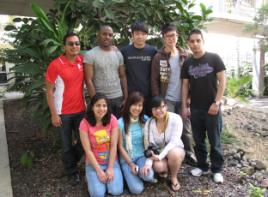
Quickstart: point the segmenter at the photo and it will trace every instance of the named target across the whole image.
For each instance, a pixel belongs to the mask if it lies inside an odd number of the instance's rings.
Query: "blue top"
[[[130,152],[127,151],[126,146],[126,134],[125,134],[123,118],[122,117],[118,119],[118,124],[121,134],[122,132],[123,144],[123,145],[125,149],[128,153],[129,157],[133,160],[139,157],[144,156],[144,147],[143,138],[144,134],[143,133],[143,129],[144,125],[140,125],[140,122],[130,123],[129,127],[129,131],[131,135],[132,151]],[[145,122],[147,119],[148,121],[148,116],[144,115]],[[125,161],[121,156],[121,162],[125,162]]]

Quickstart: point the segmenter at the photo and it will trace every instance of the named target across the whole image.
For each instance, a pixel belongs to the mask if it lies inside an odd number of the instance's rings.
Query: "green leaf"
[[[92,7],[98,8],[102,8],[104,4],[104,1],[102,0],[94,0],[92,4],[94,6]]]
[[[51,46],[46,49],[48,55],[49,55],[53,53],[57,50],[58,47],[59,49],[59,46]]]
[[[6,26],[5,26],[4,30],[7,31],[13,31],[18,29],[13,25],[8,25]]]
[[[13,19],[13,22],[21,22],[22,20],[23,19],[17,17]]]
[[[55,45],[61,45],[59,42],[51,38],[47,38],[49,39],[46,39],[42,42],[39,44],[46,46],[50,43],[54,44]]]

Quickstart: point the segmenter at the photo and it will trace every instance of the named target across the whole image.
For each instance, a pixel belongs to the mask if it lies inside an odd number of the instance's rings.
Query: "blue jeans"
[[[107,190],[109,194],[114,195],[119,195],[123,193],[123,179],[120,167],[118,161],[115,161],[113,169],[114,171],[114,177],[113,181],[110,182],[105,184],[100,181],[94,168],[90,165],[86,165],[86,174],[88,190],[91,197],[101,197],[105,196],[106,190]],[[105,171],[107,169],[107,165],[100,165],[101,169]]]
[[[80,112],[82,113],[68,114],[59,116],[61,117],[62,124],[60,128],[60,132],[62,148],[62,158],[63,162],[66,172],[70,175],[76,172],[77,172],[77,163],[81,158],[84,152],[81,144],[79,132],[79,127],[80,123],[84,116],[84,112]],[[73,144],[73,143],[73,139],[75,139],[77,143]]]
[[[152,168],[148,173],[147,176],[142,176],[140,173],[141,168],[143,168],[145,164],[146,159],[143,155],[142,157],[139,157],[131,161],[134,163],[139,167],[139,170],[138,175],[134,175],[131,171],[131,169],[127,163],[125,162],[121,164],[122,171],[127,184],[129,189],[130,193],[135,194],[141,194],[144,189],[144,185],[143,180],[149,182],[151,182],[154,178],[154,172]]]
[[[207,109],[201,109],[191,108],[191,121],[193,136],[195,142],[195,146],[194,148],[195,152],[198,162],[198,167],[204,171],[206,171],[209,169],[209,165],[207,161],[207,149],[205,141],[207,135],[210,145],[210,153],[211,167],[211,171],[214,173],[221,172],[224,161],[221,148],[221,144],[220,139],[221,141],[222,121],[221,112],[219,111],[217,115],[209,115]]]

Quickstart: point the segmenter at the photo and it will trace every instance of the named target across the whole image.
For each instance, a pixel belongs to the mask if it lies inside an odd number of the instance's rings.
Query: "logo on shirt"
[[[82,67],[79,63],[77,64],[78,70],[82,70]]]
[[[214,71],[213,67],[209,66],[209,64],[207,63],[203,64],[199,64],[198,66],[193,66],[192,64],[189,68],[189,75],[193,76],[195,79],[199,78],[204,77],[210,73]]]
[[[160,66],[163,67],[167,67],[168,65],[167,60],[160,60]]]
[[[95,148],[97,149],[97,153],[100,159],[107,160],[108,160],[109,153],[109,149],[110,137],[107,132],[106,130],[99,130],[94,133],[94,135],[96,142],[99,145]]]

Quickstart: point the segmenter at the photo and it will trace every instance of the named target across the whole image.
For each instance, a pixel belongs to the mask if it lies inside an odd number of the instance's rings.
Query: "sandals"
[[[179,191],[181,187],[182,186],[178,183],[175,184],[171,183],[171,189],[175,192]]]

